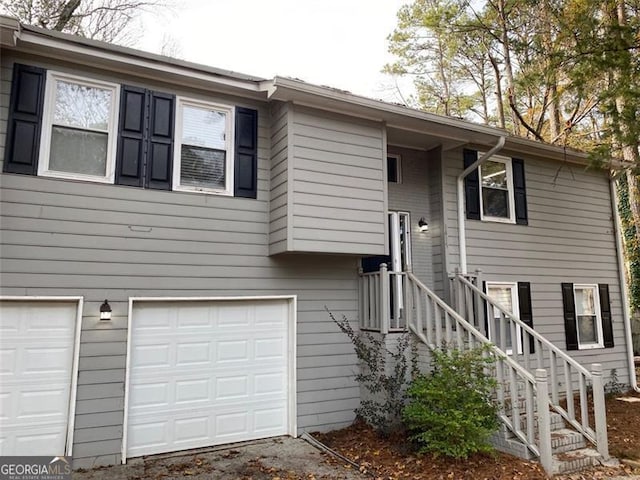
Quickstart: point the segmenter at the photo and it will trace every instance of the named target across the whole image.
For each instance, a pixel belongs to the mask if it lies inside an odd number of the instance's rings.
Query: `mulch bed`
[[[381,438],[369,427],[360,421],[347,428],[327,433],[314,433],[316,438],[331,448],[359,465],[361,471],[376,479],[389,480],[409,479],[414,480],[485,480],[495,479],[524,480],[543,480],[548,478],[541,466],[537,463],[527,461],[499,452],[489,455],[475,455],[466,460],[455,460],[429,455],[419,455],[412,451],[409,440],[402,434],[397,434],[388,438]],[[629,403],[610,398],[606,400],[610,449],[611,453],[619,458],[640,459],[640,403]],[[640,475],[640,470],[625,464],[618,467],[596,467],[577,473],[554,477],[560,480],[585,480]],[[338,459],[332,459],[336,464],[345,463]],[[354,468],[346,463],[345,468]],[[640,397],[637,393],[628,395]]]
[[[611,455],[622,459],[626,458],[640,461],[640,402],[636,402],[632,403],[616,400],[618,396],[608,399],[606,403],[607,411],[608,436]],[[640,399],[640,394],[635,392],[624,395],[626,396]]]

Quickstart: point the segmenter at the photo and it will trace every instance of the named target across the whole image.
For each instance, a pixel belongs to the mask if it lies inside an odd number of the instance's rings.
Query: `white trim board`
[[[0,296],[0,302],[7,301],[19,301],[23,302],[27,301],[38,302],[77,302],[74,339],[74,347],[72,363],[71,380],[68,411],[66,440],[65,449],[65,455],[71,456],[73,451],[73,438],[75,422],[76,400],[77,395],[80,341],[84,301],[84,297],[80,296]]]
[[[127,331],[127,348],[125,372],[123,433],[122,441],[121,456],[121,463],[126,465],[127,455],[127,446],[129,399],[130,371],[131,366],[132,322],[134,307],[134,302],[210,302],[225,301],[229,302],[238,301],[273,300],[288,300],[288,323],[287,327],[288,345],[288,384],[287,389],[288,403],[288,434],[295,438],[297,434],[297,430],[296,359],[297,295],[275,295],[273,296],[232,296],[226,297],[222,296],[200,297],[129,297]]]

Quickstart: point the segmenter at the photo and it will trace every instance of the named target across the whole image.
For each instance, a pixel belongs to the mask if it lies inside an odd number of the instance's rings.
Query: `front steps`
[[[566,428],[565,423],[560,414],[550,411],[551,438],[553,457],[553,475],[578,471],[588,467],[600,465],[603,461],[602,457],[595,449],[588,447],[585,438],[579,433],[571,429]],[[491,442],[497,450],[522,458],[530,460],[536,459],[535,455],[509,430],[503,425],[500,430],[491,438]],[[527,418],[521,417],[520,421],[525,422]]]

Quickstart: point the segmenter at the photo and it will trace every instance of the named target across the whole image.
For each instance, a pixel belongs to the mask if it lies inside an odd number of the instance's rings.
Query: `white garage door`
[[[134,301],[131,320],[126,457],[174,451],[285,434],[289,433],[289,371],[291,360],[289,354],[289,301],[275,300],[144,302]]]
[[[0,455],[45,455],[58,456],[66,453],[69,412],[72,384],[74,351],[78,303],[74,302],[25,301],[3,300],[0,304]]]

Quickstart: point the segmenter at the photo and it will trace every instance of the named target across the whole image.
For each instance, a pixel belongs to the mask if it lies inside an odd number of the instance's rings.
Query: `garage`
[[[123,459],[144,455],[162,453],[288,434],[295,435],[295,297],[273,297],[269,298],[205,299],[130,299],[127,386],[125,396],[125,438],[123,444]]]
[[[57,456],[71,453],[77,370],[77,348],[79,336],[82,301],[78,298],[41,298],[5,297],[0,299],[0,456],[37,455]]]

